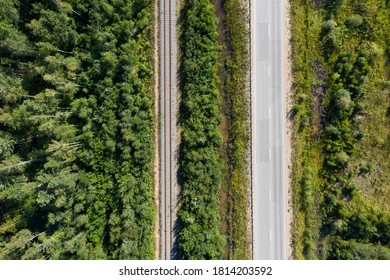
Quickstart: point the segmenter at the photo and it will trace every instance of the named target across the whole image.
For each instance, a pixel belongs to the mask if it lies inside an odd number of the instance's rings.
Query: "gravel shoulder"
[[[158,12],[158,2],[159,1],[155,0],[154,5],[154,22],[153,20],[154,30],[153,38],[154,46],[154,110],[154,148],[155,146],[154,154],[155,152],[153,165],[154,171],[154,201],[157,210],[155,224],[155,228],[154,232],[155,236],[155,258],[159,260],[160,254],[160,216],[159,209],[160,205],[159,201],[160,185],[160,174],[159,163],[160,159],[159,154],[160,150],[159,145],[159,86],[159,48],[158,44],[159,40],[158,31],[159,31],[158,26],[159,19]]]
[[[292,105],[293,92],[292,91],[292,74],[291,69],[292,67],[290,37],[291,39],[290,24],[290,5],[288,0],[283,0],[284,6],[283,11],[284,15],[283,26],[284,39],[283,46],[283,77],[283,82],[285,101],[285,141],[284,150],[286,182],[285,181],[286,195],[286,209],[287,209],[285,225],[286,229],[286,239],[288,245],[287,248],[287,258],[292,259],[291,240],[291,224],[293,217],[293,212],[291,201],[291,165],[291,157],[292,149],[291,144],[292,130],[291,126],[292,124],[289,115]]]

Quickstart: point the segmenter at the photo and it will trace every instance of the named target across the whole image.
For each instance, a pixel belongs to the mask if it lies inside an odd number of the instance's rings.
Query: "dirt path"
[[[154,9],[154,36],[153,34],[154,42],[154,145],[155,149],[154,162],[154,193],[156,209],[157,209],[156,214],[155,228],[154,232],[155,236],[155,258],[159,260],[160,254],[160,230],[159,197],[160,188],[159,184],[160,180],[159,159],[159,120],[159,65],[159,53],[158,42],[159,38],[158,33],[158,24],[159,20],[158,15],[158,2],[159,1],[155,0]]]

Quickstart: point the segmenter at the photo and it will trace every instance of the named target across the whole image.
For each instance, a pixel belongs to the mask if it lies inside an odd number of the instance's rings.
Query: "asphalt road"
[[[253,255],[254,259],[286,259],[287,251],[286,230],[286,198],[284,152],[284,136],[285,114],[283,82],[283,10],[284,0],[252,0],[252,95],[252,162],[253,198],[253,223],[254,231],[253,236],[254,240]]]
[[[173,229],[175,220],[176,190],[176,174],[177,166],[176,162],[177,138],[176,115],[176,44],[176,0],[161,0],[159,9],[160,15],[160,104],[161,123],[160,130],[160,181],[160,225],[161,259],[169,261],[172,257],[172,249],[174,236]]]

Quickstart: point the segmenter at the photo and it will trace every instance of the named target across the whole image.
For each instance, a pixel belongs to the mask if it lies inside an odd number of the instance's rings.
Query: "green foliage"
[[[337,24],[333,19],[329,19],[331,20],[328,20],[324,23],[322,27],[324,33],[325,32],[327,33],[333,30],[337,25]]]
[[[388,125],[385,120],[387,86],[382,85],[380,81],[389,79],[385,65],[388,58],[382,53],[388,44],[388,8],[380,1],[326,1],[325,9],[314,9],[310,1],[292,1],[292,38],[293,72],[296,95],[295,102],[300,108],[292,108],[296,115],[294,119],[294,133],[293,194],[294,213],[293,232],[294,255],[298,258],[363,259],[389,259],[388,218],[389,220],[387,199],[385,194],[388,190],[388,171],[388,145],[384,143],[383,136],[388,134]],[[325,79],[319,75],[321,69],[306,67],[314,61],[320,61],[328,75]],[[302,101],[300,96],[312,92],[312,97]],[[324,89],[322,97],[315,92],[316,86]],[[312,137],[310,130],[318,131],[319,138]],[[311,120],[306,126],[301,125],[308,115]],[[373,141],[369,142],[367,138],[375,139],[379,145],[377,150]],[[377,206],[379,199],[382,207]],[[312,226],[318,222],[319,227]]]
[[[217,64],[219,55],[214,8],[209,0],[190,0],[185,2],[181,16],[181,28],[180,47],[182,54],[181,69],[181,117],[182,135],[180,163],[182,194],[182,204],[178,214],[180,231],[179,236],[180,258],[187,259],[217,259],[221,257],[225,241],[219,230],[220,225],[219,204],[219,192],[221,185],[221,172],[217,152],[221,139],[219,132],[220,118],[219,114],[220,98],[218,90]]]
[[[299,104],[294,104],[291,109],[291,116],[294,118],[299,112],[301,108]]]
[[[363,21],[363,18],[359,15],[350,15],[346,20],[346,25],[350,28],[357,28],[362,25]]]
[[[352,239],[352,240],[345,241],[341,239],[337,238],[334,240],[332,240],[332,244],[331,249],[326,259],[339,260],[390,260],[390,249],[386,248],[382,246],[369,244],[359,243]]]
[[[230,175],[229,183],[231,200],[230,205],[231,210],[229,239],[231,243],[231,259],[250,259],[250,234],[248,230],[249,218],[248,211],[249,199],[248,195],[249,183],[248,173],[249,167],[248,158],[250,145],[249,124],[249,102],[247,94],[247,75],[249,72],[249,31],[247,26],[248,16],[248,12],[241,0],[227,0],[224,4],[224,8],[226,12],[226,24],[229,46],[230,51],[231,49],[230,63],[227,63],[227,78],[225,84],[225,91],[229,104],[230,111],[229,134],[229,140],[231,144],[228,147]]]
[[[330,14],[337,14],[342,6],[344,4],[345,0],[327,0],[326,3],[326,8]]]
[[[342,117],[344,113],[345,114],[348,114],[350,111],[353,105],[351,98],[351,95],[349,91],[343,89],[339,89],[334,95],[334,107],[336,110],[338,116]]]
[[[329,57],[330,53],[334,52],[339,50],[342,44],[344,37],[344,32],[342,28],[336,25],[332,28],[328,28],[332,26],[333,25],[328,23],[328,25],[323,27],[323,37],[324,55],[326,58]]]
[[[152,73],[149,19],[152,8],[151,1],[24,1],[0,0],[0,100],[1,104],[0,119],[0,258],[13,259],[153,259],[153,233],[154,213],[152,207],[152,177],[151,168],[153,152],[152,128],[153,124],[151,83]]]

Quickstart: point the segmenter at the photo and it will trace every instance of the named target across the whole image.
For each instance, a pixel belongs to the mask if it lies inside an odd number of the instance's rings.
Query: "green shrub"
[[[329,19],[331,20],[328,20],[323,24],[322,28],[323,32],[327,33],[333,30],[337,25],[337,24],[333,19]]]
[[[294,117],[298,114],[301,108],[299,104],[294,104],[291,109],[291,116]]]
[[[342,151],[336,154],[336,163],[338,167],[343,167],[348,163],[350,158],[347,154],[346,152]]]
[[[334,104],[336,111],[339,116],[342,116],[346,114],[352,108],[353,102],[351,98],[351,93],[348,91],[344,89],[340,89],[335,93],[333,98],[335,104]]]
[[[357,28],[361,26],[363,22],[363,18],[359,15],[355,15],[357,14],[349,16],[346,20],[346,25],[350,28]]]
[[[367,174],[371,172],[372,168],[373,167],[371,163],[366,163],[368,164],[361,164],[359,168],[359,173],[362,174]]]
[[[357,140],[360,140],[365,137],[366,133],[362,131],[359,131],[356,137]]]

